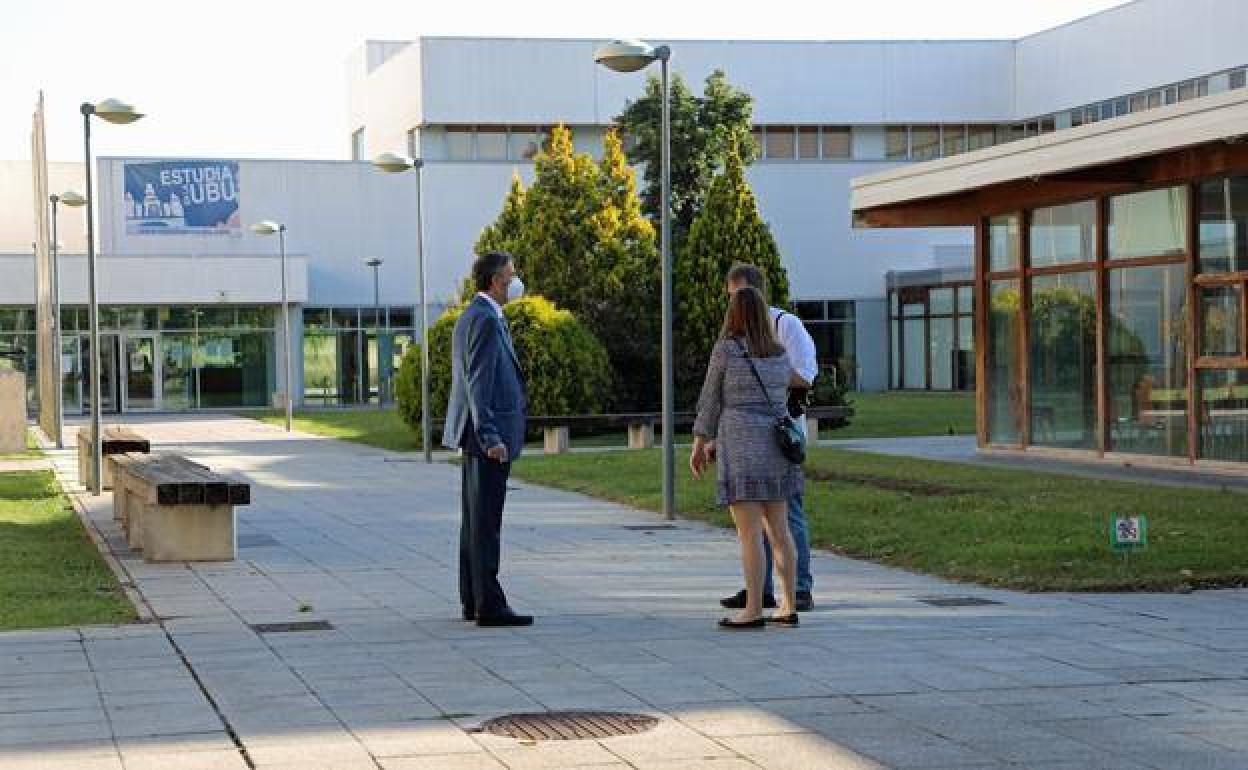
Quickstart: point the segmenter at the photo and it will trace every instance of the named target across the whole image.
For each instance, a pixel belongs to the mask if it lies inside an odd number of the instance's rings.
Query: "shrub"
[[[540,297],[534,296],[507,303],[505,312],[526,384],[530,415],[566,415],[600,413],[610,401],[612,390],[611,368],[603,345],[569,312]],[[430,327],[430,386],[433,417],[445,417],[451,384],[450,357],[453,329],[465,306],[461,305],[450,309]],[[421,417],[420,346],[413,344],[405,354],[396,377],[396,398],[401,418],[419,434]]]

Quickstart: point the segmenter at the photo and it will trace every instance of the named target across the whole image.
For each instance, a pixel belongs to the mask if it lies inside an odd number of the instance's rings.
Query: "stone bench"
[[[143,550],[145,560],[155,562],[233,560],[236,556],[236,505],[250,504],[250,488],[248,484],[222,476],[199,464],[177,455],[148,455],[133,453],[114,456],[114,517],[123,525],[131,550]]]
[[[150,453],[150,442],[139,434],[125,426],[119,425],[101,426],[101,442],[103,459],[102,468],[101,489],[112,489],[114,470],[110,458],[116,455],[132,453]],[[77,436],[79,478],[82,484],[87,485],[91,476],[92,449],[91,430],[89,426],[78,429]]]

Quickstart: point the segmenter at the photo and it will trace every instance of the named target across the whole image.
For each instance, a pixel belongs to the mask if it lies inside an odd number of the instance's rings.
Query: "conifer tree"
[[[692,405],[696,400],[710,353],[720,331],[727,305],[724,283],[726,273],[736,262],[747,262],[758,266],[768,278],[770,304],[782,307],[788,304],[788,279],[770,229],[758,212],[755,197],[745,178],[741,157],[734,144],[728,148],[724,171],[715,177],[700,213],[694,220],[684,249],[674,268],[674,285],[676,309],[676,375],[678,397],[681,405]]]

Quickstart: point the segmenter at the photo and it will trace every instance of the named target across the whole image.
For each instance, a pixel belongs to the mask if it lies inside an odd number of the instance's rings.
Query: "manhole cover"
[[[938,597],[934,598],[919,599],[920,602],[939,607],[966,607],[992,605],[999,605],[1001,602],[993,600],[975,597]]]
[[[510,737],[520,740],[543,741],[599,739],[641,733],[652,729],[659,723],[656,718],[645,715],[615,712],[567,711],[509,715],[489,720],[482,725],[482,730],[497,735]]]
[[[251,628],[258,633],[305,632],[312,631],[333,630],[333,626],[327,621],[319,620],[317,621],[306,621],[275,623],[252,624]]]
[[[237,544],[239,548],[276,546],[279,544],[277,540],[269,534],[241,534],[237,536]]]

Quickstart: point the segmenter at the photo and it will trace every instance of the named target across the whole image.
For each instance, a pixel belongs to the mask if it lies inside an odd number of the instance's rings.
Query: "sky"
[[[315,158],[347,158],[349,150],[346,116],[346,59],[365,39],[409,39],[424,35],[684,39],[949,39],[1018,38],[1121,4],[1123,0],[892,0],[799,0],[779,5],[774,14],[760,0],[631,0],[627,16],[615,12],[623,3],[596,4],[582,0],[402,0],[353,0],[341,3],[276,0],[187,0],[169,3],[138,3],[115,0],[9,0],[0,23],[0,97],[7,106],[0,121],[0,159],[17,160],[30,158],[30,116],[40,89],[46,97],[48,157],[55,162],[82,159],[80,102],[116,97],[132,103],[149,116],[129,127],[95,123],[92,148],[101,155]]]

